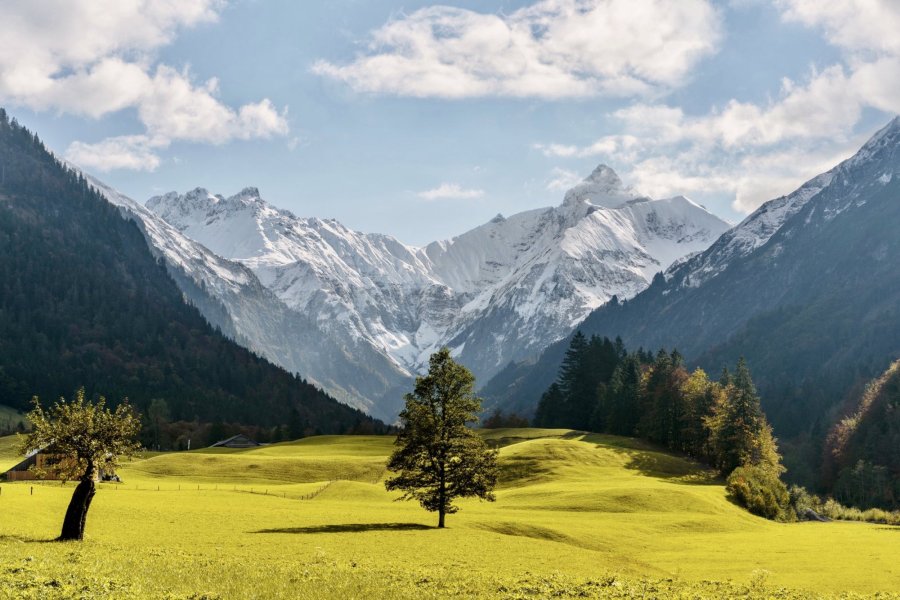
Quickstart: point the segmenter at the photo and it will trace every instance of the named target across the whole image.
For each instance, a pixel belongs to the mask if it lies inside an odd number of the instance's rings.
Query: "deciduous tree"
[[[108,472],[114,470],[120,458],[133,455],[141,446],[134,440],[140,431],[140,419],[126,401],[112,410],[107,408],[103,396],[96,404],[86,400],[83,387],[70,402],[62,398],[45,412],[36,396],[33,400],[34,409],[26,415],[32,430],[23,438],[20,448],[22,454],[43,449],[59,458],[52,468],[64,481],[78,479],[78,483],[68,506],[59,540],[82,540],[88,511],[96,491],[95,481],[101,469]]]
[[[495,498],[493,491],[498,476],[497,452],[489,449],[482,438],[467,425],[476,421],[481,410],[481,400],[474,395],[474,376],[464,367],[453,360],[448,349],[444,348],[431,356],[428,375],[417,378],[414,391],[405,396],[406,406],[400,414],[402,429],[396,440],[397,447],[388,462],[388,470],[398,474],[386,481],[386,489],[403,491],[402,499],[416,499],[426,510],[439,512],[438,527],[445,527],[445,515],[459,510],[452,502],[459,497],[478,497],[492,502]]]

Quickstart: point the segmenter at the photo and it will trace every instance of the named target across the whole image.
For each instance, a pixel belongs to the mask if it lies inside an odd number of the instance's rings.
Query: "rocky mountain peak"
[[[641,199],[641,195],[629,187],[625,186],[620,178],[612,168],[604,164],[600,164],[591,174],[565,194],[563,207],[575,208],[595,206],[610,208],[616,208],[629,201]]]

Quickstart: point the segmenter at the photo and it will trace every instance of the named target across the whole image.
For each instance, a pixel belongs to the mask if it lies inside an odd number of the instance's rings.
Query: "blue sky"
[[[565,0],[475,1],[308,0],[188,0],[178,3],[37,0],[9,0],[0,27],[0,102],[58,152],[139,201],[170,190],[184,191],[199,186],[227,195],[253,184],[269,202],[303,216],[333,217],[361,231],[389,233],[412,245],[456,235],[495,216],[559,203],[566,188],[604,161],[628,183],[653,196],[687,195],[734,222],[765,200],[787,192],[849,154],[900,108],[900,2],[865,0],[823,4],[806,0]]]

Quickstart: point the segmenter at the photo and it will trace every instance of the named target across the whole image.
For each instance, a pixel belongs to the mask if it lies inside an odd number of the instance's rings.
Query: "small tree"
[[[452,360],[448,349],[444,348],[431,356],[429,372],[426,376],[417,378],[414,391],[405,396],[406,406],[400,414],[402,429],[396,440],[397,448],[389,459],[387,469],[398,474],[384,483],[388,491],[403,490],[402,500],[416,499],[428,511],[439,512],[438,528],[445,527],[445,514],[458,511],[452,500],[461,497],[478,497],[492,502],[495,498],[493,491],[497,478],[497,452],[489,449],[482,438],[466,425],[476,421],[481,410],[481,400],[474,395],[474,377],[469,370]]]
[[[24,454],[36,450],[45,449],[60,458],[53,468],[64,481],[79,479],[66,513],[59,540],[82,540],[88,511],[96,490],[95,480],[101,468],[110,472],[116,467],[120,458],[133,455],[140,447],[134,440],[140,431],[140,419],[126,402],[111,410],[107,408],[103,397],[95,404],[85,400],[85,393],[83,388],[76,393],[75,399],[68,403],[63,397],[46,412],[37,397],[33,398],[34,409],[26,416],[32,429],[22,440],[20,451]]]

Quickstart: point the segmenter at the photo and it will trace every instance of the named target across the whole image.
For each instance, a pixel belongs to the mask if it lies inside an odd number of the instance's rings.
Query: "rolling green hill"
[[[90,588],[95,597],[268,598],[622,597],[799,598],[854,592],[861,596],[900,588],[900,529],[857,523],[774,523],[752,516],[729,501],[721,482],[702,466],[632,439],[561,430],[492,430],[483,434],[500,447],[502,475],[496,502],[462,501],[460,513],[449,516],[447,530],[434,529],[436,517],[384,490],[382,465],[393,447],[391,437],[320,437],[248,450],[211,450],[149,455],[120,469],[123,485],[102,484],[88,520],[86,543],[76,546],[41,543],[57,533],[70,490],[55,484],[36,487],[33,497],[24,484],[4,484],[0,503],[0,597],[68,597],[61,592]]]

